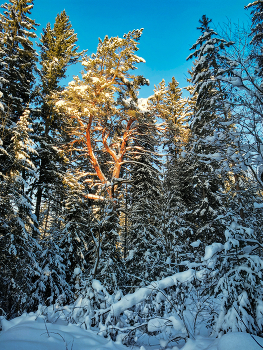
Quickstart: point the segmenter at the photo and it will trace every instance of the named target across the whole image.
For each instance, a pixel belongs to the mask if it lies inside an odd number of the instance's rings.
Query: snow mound
[[[3,350],[55,350],[88,350],[127,350],[127,347],[120,344],[116,344],[112,340],[106,339],[98,335],[94,332],[82,329],[75,325],[69,325],[58,323],[46,323],[44,317],[31,313],[32,314],[25,314],[10,321],[1,320],[3,330],[0,334],[0,349]]]
[[[217,350],[232,350],[236,349],[241,350],[258,350],[262,349],[263,345],[263,338],[258,337],[253,335],[252,337],[250,334],[237,332],[232,332],[234,333],[229,333],[220,338],[218,343]]]

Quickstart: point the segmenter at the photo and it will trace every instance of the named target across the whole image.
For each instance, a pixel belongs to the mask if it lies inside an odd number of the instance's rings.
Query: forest
[[[138,55],[138,45],[144,29],[135,29],[119,37],[106,37],[98,41],[97,52],[87,55],[87,51],[78,51],[77,37],[65,10],[44,28],[40,38],[36,36],[36,23],[32,16],[33,0],[10,0],[1,6],[0,21],[0,299],[0,320],[10,320],[25,313],[36,312],[46,315],[50,307],[63,314],[67,321],[86,329],[97,329],[104,336],[128,346],[137,345],[141,336],[153,337],[165,333],[166,339],[160,338],[161,348],[185,342],[198,334],[201,323],[217,338],[229,332],[243,332],[263,338],[263,243],[262,238],[263,214],[263,0],[256,0],[246,6],[251,22],[249,30],[242,26],[222,27],[220,34],[214,30],[210,19],[204,14],[197,24],[199,33],[186,58],[193,63],[188,75],[188,86],[184,92],[174,76],[170,82],[160,81],[148,98],[140,98],[140,88],[149,84],[147,77],[136,75],[137,66],[144,64],[144,59]],[[68,67],[81,61],[84,70],[64,87]]]

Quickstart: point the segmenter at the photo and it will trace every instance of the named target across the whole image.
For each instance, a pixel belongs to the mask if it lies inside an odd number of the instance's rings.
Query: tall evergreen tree
[[[174,77],[166,88],[163,81],[156,89],[154,104],[158,114],[164,121],[163,125],[164,129],[162,140],[164,151],[166,154],[166,160],[162,166],[164,170],[162,185],[162,196],[160,210],[161,214],[160,227],[160,231],[165,240],[165,250],[167,265],[166,273],[170,274],[179,269],[178,265],[182,259],[185,260],[182,255],[186,251],[185,247],[188,246],[187,239],[189,240],[189,230],[185,227],[183,216],[185,209],[182,198],[184,194],[181,182],[183,180],[180,175],[182,171],[181,167],[184,166],[181,160],[182,149],[187,144],[189,136],[189,127],[187,122],[189,117],[189,110],[188,99],[182,97],[182,91]]]
[[[11,0],[2,6],[3,11],[0,15],[0,36],[1,46],[0,59],[2,67],[1,76],[2,100],[1,137],[2,141],[0,154],[1,164],[1,264],[2,306],[9,316],[19,313],[33,305],[30,298],[33,288],[33,280],[40,270],[36,261],[36,252],[40,250],[35,241],[31,236],[35,218],[32,212],[32,203],[26,190],[30,179],[35,177],[35,166],[32,161],[35,151],[35,147],[31,138],[32,131],[30,127],[29,110],[26,109],[31,100],[33,86],[35,78],[37,56],[31,39],[36,37],[35,30],[36,23],[30,16],[33,5],[33,0]]]
[[[90,272],[92,278],[97,279],[102,283],[111,294],[124,286],[127,279],[121,251],[121,243],[119,235],[120,229],[118,207],[116,203],[109,201],[103,201],[97,209],[96,222],[92,225],[93,243],[95,247],[92,260],[93,268]]]
[[[233,135],[230,133],[231,117],[226,103],[227,97],[219,80],[218,77],[226,76],[231,73],[232,67],[225,53],[226,48],[232,45],[232,42],[228,42],[218,36],[214,30],[210,28],[210,20],[204,15],[200,21],[200,27],[201,35],[196,42],[190,49],[195,51],[188,58],[196,58],[192,74],[191,80],[195,87],[194,93],[197,93],[197,98],[191,125],[190,148],[185,156],[192,172],[188,174],[188,183],[191,183],[191,194],[188,198],[189,202],[189,207],[188,220],[194,224],[195,228],[195,240],[199,239],[206,244],[218,240],[222,239],[222,227],[217,218],[224,213],[224,177],[230,166],[229,162],[224,162],[229,144],[233,143]]]
[[[65,158],[61,151],[61,147],[65,142],[65,136],[63,124],[63,119],[60,114],[55,111],[54,106],[54,95],[62,90],[61,82],[66,76],[67,68],[78,61],[83,52],[79,53],[76,45],[77,39],[77,35],[74,31],[65,10],[56,16],[54,28],[48,23],[42,34],[39,45],[40,49],[40,63],[41,67],[40,74],[41,82],[39,89],[40,117],[37,113],[34,128],[37,135],[36,140],[39,145],[38,151],[39,155],[38,161],[39,173],[38,180],[34,185],[36,188],[36,206],[35,213],[38,221],[41,221],[40,213],[43,197],[61,197],[61,193],[64,189],[62,184],[65,171]],[[52,184],[50,187],[46,184]]]
[[[36,64],[37,57],[36,52],[33,46],[32,38],[36,38],[35,30],[36,25],[35,20],[31,19],[29,16],[33,7],[33,0],[11,0],[3,5],[2,4],[3,13],[0,14],[0,20],[1,30],[0,35],[3,46],[3,59],[5,63],[5,71],[8,72],[8,81],[3,82],[3,99],[8,109],[9,115],[12,121],[14,122],[18,121],[28,104],[32,95],[32,88],[35,80]]]
[[[256,0],[244,7],[247,9],[251,9],[252,20],[250,38],[251,36],[251,44],[253,49],[251,54],[251,58],[255,59],[257,63],[257,65],[256,74],[262,78],[263,76],[263,1],[261,0]]]
[[[91,273],[92,265],[92,253],[94,253],[94,244],[91,233],[92,229],[92,209],[89,202],[83,196],[83,186],[82,186],[74,180],[75,186],[67,191],[67,197],[65,200],[65,208],[63,218],[63,224],[64,226],[62,231],[58,238],[59,239],[58,244],[62,252],[63,260],[66,267],[66,279],[69,284],[74,284],[74,277],[73,272],[77,267],[85,277]]]
[[[7,313],[9,317],[20,313],[33,307],[34,303],[31,297],[34,287],[34,280],[40,271],[35,255],[40,253],[40,249],[36,242],[32,237],[32,231],[35,220],[32,210],[32,203],[25,191],[26,185],[23,174],[29,172],[33,177],[36,170],[31,160],[32,156],[35,152],[33,143],[29,136],[29,111],[26,111],[12,130],[12,152],[8,153],[3,149],[0,149],[1,154],[4,154],[12,165],[12,171],[6,175],[1,171],[0,214],[0,237],[1,251],[0,255],[1,267],[1,306]]]
[[[11,0],[3,5],[2,4],[3,13],[0,13],[0,27],[1,53],[0,53],[2,65],[1,77],[2,91],[3,95],[2,100],[6,110],[3,131],[3,147],[10,150],[12,146],[12,129],[28,106],[32,96],[32,90],[35,79],[37,55],[33,45],[32,38],[36,38],[35,29],[36,24],[34,20],[30,18],[31,11],[33,7],[33,0]],[[1,159],[2,169],[4,173],[10,172],[12,165],[2,153]]]
[[[157,133],[155,129],[149,130],[145,127],[140,129],[140,137],[137,137],[135,141],[138,147],[148,150],[146,154],[139,151],[134,153],[130,179],[131,183],[130,196],[129,221],[130,221],[128,237],[129,245],[129,254],[126,260],[126,267],[129,274],[129,285],[145,285],[154,280],[163,273],[164,261],[164,241],[159,228],[159,204],[161,200],[161,187],[160,160],[154,155],[157,144]]]

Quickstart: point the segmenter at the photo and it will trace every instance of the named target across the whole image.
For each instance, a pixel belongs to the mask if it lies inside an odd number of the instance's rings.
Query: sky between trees
[[[187,72],[191,67],[191,62],[186,62],[186,57],[190,54],[189,49],[196,40],[199,34],[196,29],[199,20],[204,13],[213,20],[213,27],[220,33],[222,25],[231,22],[233,26],[236,24],[250,26],[249,12],[243,8],[250,2],[246,0],[219,1],[211,0],[165,0],[161,1],[151,0],[136,0],[130,3],[119,0],[110,1],[106,0],[77,0],[73,1],[69,0],[45,1],[35,1],[32,15],[40,25],[37,31],[39,37],[42,29],[49,22],[53,25],[56,15],[65,9],[74,29],[78,36],[78,44],[81,50],[88,49],[88,55],[96,51],[99,37],[103,39],[105,35],[122,37],[126,33],[134,29],[145,28],[140,43],[138,54],[146,60],[145,64],[138,65],[138,73],[150,80],[150,86],[141,88],[140,97],[147,97],[152,94],[153,87],[163,79],[168,83],[174,76],[182,88],[187,85]],[[81,64],[69,67],[67,82],[71,81],[73,75],[77,75],[82,69]]]

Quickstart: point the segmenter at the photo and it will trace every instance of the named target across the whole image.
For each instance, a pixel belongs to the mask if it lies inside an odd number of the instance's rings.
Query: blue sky
[[[131,30],[144,28],[144,32],[140,41],[140,49],[137,54],[145,59],[146,63],[141,63],[137,72],[150,80],[150,87],[142,88],[141,97],[151,96],[154,84],[158,84],[164,78],[167,84],[174,75],[182,88],[187,85],[186,79],[187,71],[191,66],[191,62],[186,62],[186,58],[190,53],[189,49],[200,35],[196,28],[203,13],[213,20],[213,27],[220,31],[219,25],[229,22],[250,25],[249,10],[244,10],[244,6],[248,4],[250,0],[187,0],[135,0],[131,1],[111,0],[36,0],[32,15],[40,25],[38,31],[38,36],[49,21],[53,27],[56,15],[65,9],[75,31],[78,35],[78,44],[80,50],[87,49],[89,55],[96,51],[99,36],[102,40],[106,36],[121,36]],[[79,65],[70,68],[68,72],[68,81],[72,80],[72,76],[78,74],[81,69]]]

